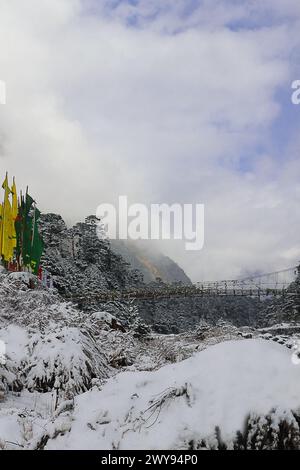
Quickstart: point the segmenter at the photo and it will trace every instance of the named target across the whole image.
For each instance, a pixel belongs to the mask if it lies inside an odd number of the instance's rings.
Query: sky
[[[26,0],[0,0],[0,79],[6,82],[7,104],[0,106],[0,170],[15,175],[19,186],[29,188],[42,211],[60,213],[69,224],[95,212],[100,202],[116,203],[119,195],[127,195],[130,202],[145,203],[205,203],[205,245],[200,252],[187,252],[182,241],[160,242],[160,249],[177,261],[194,280],[234,278],[247,273],[271,271],[296,265],[300,259],[300,159],[300,107],[291,103],[291,83],[300,77],[300,0],[159,0]]]

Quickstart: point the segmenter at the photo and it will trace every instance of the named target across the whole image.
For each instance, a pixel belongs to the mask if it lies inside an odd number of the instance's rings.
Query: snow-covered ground
[[[165,366],[155,372],[129,372],[121,373],[108,381],[101,391],[90,391],[76,397],[70,432],[48,442],[46,448],[53,449],[179,449],[186,449],[191,442],[200,446],[202,440],[217,448],[216,427],[219,427],[222,441],[229,446],[234,441],[237,431],[243,431],[245,422],[250,414],[260,416],[268,415],[273,409],[278,410],[274,415],[274,426],[278,425],[280,417],[295,421],[291,410],[300,412],[300,369],[291,362],[291,352],[279,345],[261,340],[243,340],[222,343],[209,348],[180,363]]]
[[[222,323],[214,328],[202,323],[195,331],[177,335],[150,335],[138,338],[132,330],[122,331],[111,329],[112,317],[104,312],[85,314],[70,304],[63,302],[55,292],[41,289],[28,289],[25,279],[0,273],[0,339],[6,343],[5,361],[0,362],[0,449],[162,449],[235,448],[300,448],[300,361],[293,345],[299,337],[299,325],[279,325],[265,330],[241,329]]]
[[[279,430],[280,422],[288,423],[297,435],[298,426],[295,416],[300,416],[300,368],[292,360],[292,352],[283,346],[270,341],[249,339],[219,343],[204,350],[183,361],[165,366],[155,371],[130,371],[122,372],[107,380],[103,386],[96,385],[90,390],[62,403],[55,410],[55,393],[22,392],[20,396],[9,395],[0,410],[0,443],[5,448],[21,447],[26,448],[65,449],[159,449],[218,448],[221,444],[230,449],[236,445],[237,431],[243,433],[246,424],[251,424],[254,436],[268,423],[274,434]],[[251,447],[251,441],[249,435],[244,437]]]

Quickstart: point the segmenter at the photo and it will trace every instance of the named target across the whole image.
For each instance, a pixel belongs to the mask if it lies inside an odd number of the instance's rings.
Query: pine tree
[[[148,335],[151,331],[150,326],[145,323],[142,319],[140,315],[138,307],[133,299],[132,299],[128,301],[128,316],[130,328],[134,331],[137,336]]]
[[[145,323],[141,316],[137,305],[135,299],[131,299],[127,301],[119,301],[109,302],[106,307],[106,311],[107,310],[118,318],[118,319],[125,327],[134,332],[135,336],[140,336],[147,335],[151,333],[151,329],[149,325]]]

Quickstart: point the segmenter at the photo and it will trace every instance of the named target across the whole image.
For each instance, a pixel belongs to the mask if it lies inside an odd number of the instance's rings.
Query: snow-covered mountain
[[[59,215],[51,214],[45,214],[41,216],[40,228],[45,244],[45,250],[42,260],[42,266],[51,273],[55,286],[66,299],[71,299],[74,295],[82,297],[81,308],[91,311],[96,311],[103,308],[103,303],[92,302],[90,294],[117,289],[135,289],[147,285],[154,288],[159,288],[171,282],[190,284],[191,282],[182,269],[173,261],[151,248],[145,243],[136,243],[116,241],[99,240],[96,234],[95,217],[88,217],[84,223],[79,223],[69,229]],[[220,318],[232,322],[238,326],[247,325],[256,326],[258,313],[262,307],[261,303],[256,299],[242,298],[237,299],[225,298],[195,298],[186,298],[153,299],[153,301],[138,301],[139,310],[143,318],[156,331],[162,333],[175,333],[182,332],[195,327],[201,318],[214,325]],[[109,304],[104,307],[113,314],[118,315],[119,307]]]
[[[93,218],[87,218],[84,223],[79,223],[69,229],[61,217],[55,214],[42,214],[40,221],[40,230],[45,246],[42,262],[42,267],[51,273],[55,286],[62,295],[69,296],[75,293],[85,295],[89,292],[98,292],[113,289],[124,288],[143,285],[143,275],[132,267],[118,254],[113,251],[108,240],[99,240],[97,236]]]
[[[93,216],[86,218],[85,223],[79,223],[68,229],[62,218],[55,214],[42,214],[40,222],[40,231],[45,244],[45,251],[42,263],[43,267],[47,268],[52,274],[55,286],[63,293],[69,293],[90,290],[103,290],[119,288],[137,287],[160,278],[164,283],[181,282],[185,284],[191,284],[190,280],[179,266],[173,261],[152,248],[151,249],[145,244],[141,245],[137,243],[116,241],[99,240],[96,233],[95,219]]]

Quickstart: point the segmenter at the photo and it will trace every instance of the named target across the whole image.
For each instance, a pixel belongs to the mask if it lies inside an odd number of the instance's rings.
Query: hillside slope
[[[136,242],[128,241],[116,240],[111,242],[111,245],[114,251],[118,253],[134,268],[139,270],[143,274],[145,283],[149,283],[156,280],[158,278],[167,283],[179,282],[183,284],[190,285],[191,281],[184,271],[173,260],[159,252],[154,246],[147,241],[142,241]]]
[[[137,287],[154,280],[159,277],[166,283],[178,281],[187,284],[192,283],[182,269],[174,262],[167,257],[145,245],[104,240],[99,240],[96,233],[95,218],[89,216],[84,223],[79,223],[68,229],[62,218],[55,214],[42,214],[40,222],[40,231],[45,244],[45,250],[42,260],[42,266],[51,273],[56,287],[65,295],[69,293],[108,290],[121,288],[121,289]]]

